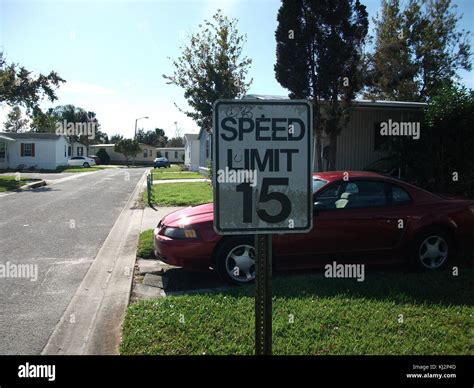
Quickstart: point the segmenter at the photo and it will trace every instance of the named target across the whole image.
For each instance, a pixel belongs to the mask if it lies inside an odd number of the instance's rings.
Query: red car
[[[274,269],[318,268],[334,261],[359,261],[367,264],[383,262],[409,262],[420,269],[433,270],[443,267],[456,255],[467,253],[472,260],[474,236],[474,200],[448,199],[395,179],[369,172],[349,172],[346,180],[343,172],[313,173],[313,198],[314,202],[313,229],[306,234],[274,234],[273,239]],[[224,280],[236,283],[247,283],[255,278],[254,251],[254,236],[221,236],[216,234],[213,228],[213,204],[209,203],[176,211],[163,218],[154,231],[155,255],[161,260],[169,264],[195,270],[214,268]]]

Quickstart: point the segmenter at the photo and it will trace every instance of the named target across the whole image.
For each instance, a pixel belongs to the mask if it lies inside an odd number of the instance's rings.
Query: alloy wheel
[[[247,245],[238,245],[231,249],[227,256],[225,261],[225,265],[227,273],[231,278],[237,282],[243,283],[247,283],[253,281],[255,277],[255,251],[254,247]]]
[[[443,237],[437,235],[433,235],[424,239],[420,246],[419,251],[419,259],[421,263],[425,268],[430,269],[436,269],[442,266],[446,261],[448,257],[448,245],[446,241]]]

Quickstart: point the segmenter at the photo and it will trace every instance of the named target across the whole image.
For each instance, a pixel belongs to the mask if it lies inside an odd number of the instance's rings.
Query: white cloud
[[[97,85],[86,83],[75,81],[68,81],[60,86],[59,92],[63,92],[80,94],[107,95],[112,95],[116,93],[114,90],[110,89]]]

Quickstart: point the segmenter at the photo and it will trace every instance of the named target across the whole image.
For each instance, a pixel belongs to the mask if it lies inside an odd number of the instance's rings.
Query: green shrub
[[[110,157],[107,152],[104,148],[101,148],[97,151],[96,156],[100,158],[102,164],[107,165],[110,163]]]

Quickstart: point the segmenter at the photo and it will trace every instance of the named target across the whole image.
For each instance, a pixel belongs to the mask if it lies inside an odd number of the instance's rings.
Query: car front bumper
[[[212,254],[215,246],[215,242],[204,242],[198,239],[173,239],[163,235],[159,234],[159,229],[155,227],[154,234],[154,251],[156,258],[170,265],[196,270],[207,270],[211,265]]]

